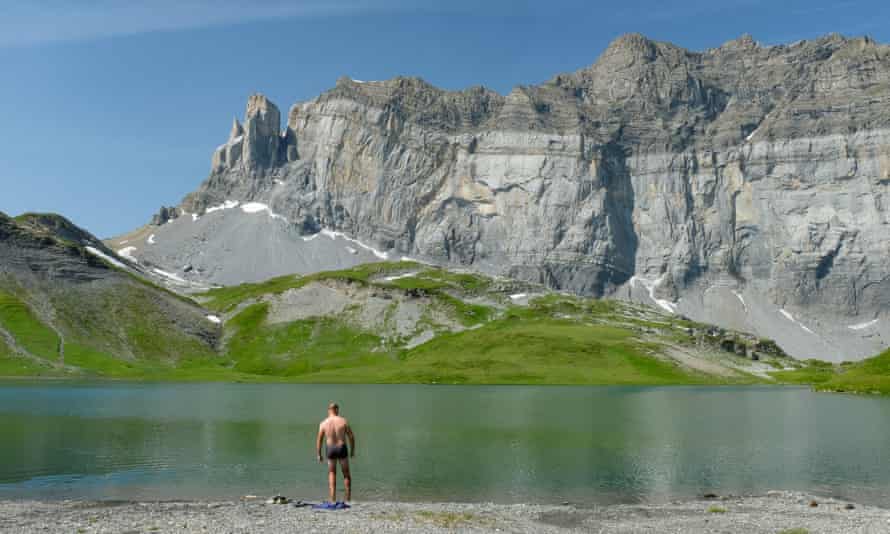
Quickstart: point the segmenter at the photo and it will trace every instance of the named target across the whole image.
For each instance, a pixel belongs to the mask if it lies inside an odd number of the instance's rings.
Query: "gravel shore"
[[[169,532],[227,533],[334,532],[361,533],[384,532],[506,532],[674,533],[819,534],[823,533],[874,534],[890,532],[890,510],[859,505],[797,493],[771,492],[766,495],[751,497],[729,497],[663,504],[639,505],[573,506],[366,502],[357,503],[348,511],[327,512],[248,499],[234,502],[170,502],[0,501],[0,533],[146,533]]]

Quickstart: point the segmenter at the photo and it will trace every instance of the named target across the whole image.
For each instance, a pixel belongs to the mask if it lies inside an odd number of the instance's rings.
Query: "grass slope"
[[[265,296],[279,294],[291,289],[296,289],[304,286],[310,282],[320,280],[335,279],[367,283],[372,276],[409,269],[418,266],[415,262],[384,262],[361,265],[351,269],[336,271],[322,272],[305,276],[289,275],[273,278],[264,282],[256,283],[247,283],[239,285],[213,289],[203,294],[203,305],[209,309],[221,312],[231,311],[240,303]]]
[[[0,337],[0,376],[93,376],[111,378],[140,378],[187,374],[182,372],[180,360],[210,362],[216,356],[211,347],[169,325],[169,320],[155,304],[151,290],[139,284],[103,288],[91,288],[88,295],[75,292],[52,297],[56,325],[65,333],[64,362],[60,361],[60,338],[53,329],[46,325],[28,305],[10,292],[0,291],[0,324],[32,358],[19,355]],[[58,367],[63,362],[66,369]]]
[[[862,393],[890,395],[890,349],[875,357],[854,363],[845,363],[838,365],[810,360],[807,365],[798,370],[772,373],[777,379],[786,383],[795,384],[813,385],[816,389],[826,391]]]
[[[444,334],[418,347],[400,353],[397,360],[382,361],[377,365],[327,368],[302,376],[301,380],[319,382],[438,383],[461,384],[626,384],[649,385],[715,383],[709,377],[686,372],[671,363],[652,357],[644,344],[634,340],[629,332],[617,328],[579,325],[572,322],[546,319],[526,320],[511,316],[505,319],[493,321],[477,329]]]
[[[356,383],[555,384],[697,384],[753,381],[753,377],[741,375],[729,379],[686,370],[660,354],[661,341],[645,342],[640,339],[639,328],[664,325],[622,316],[619,321],[633,323],[634,328],[613,325],[618,315],[627,312],[627,304],[555,295],[539,298],[529,307],[512,306],[503,294],[499,298],[508,301],[499,307],[477,303],[486,296],[494,300],[493,279],[466,273],[455,273],[410,262],[369,264],[345,271],[281,277],[266,282],[212,290],[203,295],[205,305],[220,312],[238,312],[226,322],[227,353],[232,370],[242,373],[297,382]],[[318,317],[281,324],[269,324],[269,298],[316,280],[348,281],[359,286],[373,286],[431,299],[431,306],[445,311],[465,330],[454,332],[440,331],[433,340],[412,348],[357,327],[345,317]],[[676,317],[668,326],[671,331],[693,324]],[[396,278],[382,277],[388,273],[412,274]]]
[[[332,318],[303,320],[275,326],[264,324],[269,307],[264,302],[247,307],[229,325],[236,332],[229,343],[228,355],[233,361],[233,369],[241,373],[285,377],[296,377],[310,375],[322,370],[345,369],[353,371],[357,368],[367,369],[376,367],[385,362],[385,356],[373,352],[381,343],[380,338],[370,333],[360,331]]]
[[[172,362],[184,358],[209,357],[214,354],[212,348],[196,337],[187,334],[175,324],[176,318],[170,316],[166,306],[161,307],[160,296],[153,288],[136,283],[128,283],[83,291],[71,292],[53,297],[58,320],[65,325],[67,342],[93,348],[101,352],[118,356],[125,355],[137,360],[156,362]]]
[[[54,331],[41,322],[25,303],[10,293],[0,291],[0,325],[15,338],[19,345],[32,354],[50,361],[58,361],[60,340]]]
[[[27,351],[31,358],[18,354],[3,339],[0,348],[0,376],[90,376],[116,378],[166,377],[172,374],[182,374],[183,361],[210,362],[216,358],[213,349],[199,338],[173,326],[172,320],[158,304],[157,295],[150,287],[134,282],[41,295],[50,303],[53,310],[53,323],[64,333],[64,361],[60,360],[61,337],[25,302],[16,296],[26,291],[5,282],[8,291],[0,291],[0,326],[14,338],[18,346]]]
[[[333,382],[348,383],[565,384],[627,384],[644,385],[746,383],[763,381],[741,371],[727,377],[693,369],[664,356],[667,345],[692,347],[696,342],[688,332],[703,327],[683,318],[660,314],[629,304],[552,294],[537,297],[527,306],[515,306],[509,297],[514,282],[434,268],[411,262],[365,264],[351,269],[302,276],[283,276],[260,283],[214,289],[197,297],[205,308],[226,316],[222,345],[217,351],[194,334],[175,327],[158,303],[159,292],[150,286],[136,282],[103,289],[93,287],[83,292],[71,291],[53,296],[54,323],[64,334],[64,364],[78,376],[155,380]],[[393,337],[357,324],[349,313],[272,324],[269,320],[271,301],[285,291],[301,288],[311,282],[330,283],[394,294],[429,304],[419,326],[437,332],[431,340],[416,346],[405,345],[410,335]],[[60,339],[18,295],[22,292],[14,287],[0,294],[0,324],[36,359],[22,357],[0,339],[0,376],[58,376],[72,373],[52,365],[58,361]],[[856,365],[833,366],[822,362],[795,363],[797,370],[770,373],[781,383],[808,383],[822,389],[890,393],[890,352]],[[445,315],[454,326],[451,331],[430,318]],[[177,295],[185,306],[194,303]]]
[[[0,340],[0,377],[25,377],[52,376],[58,373],[49,365],[43,365],[30,359],[21,356],[15,353],[6,343],[1,337]]]
[[[12,219],[0,213],[0,325],[5,333],[0,353],[0,376],[41,375],[123,377],[165,376],[185,368],[190,361],[207,362],[216,358],[215,345],[221,329],[205,319],[206,311],[192,300],[158,287],[128,271],[97,257],[86,250],[87,245],[104,248],[96,238],[63,217],[51,214],[25,214]],[[12,252],[12,261],[7,262],[7,251]]]

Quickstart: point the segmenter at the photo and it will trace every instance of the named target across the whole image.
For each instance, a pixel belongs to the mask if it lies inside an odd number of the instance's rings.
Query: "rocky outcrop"
[[[250,97],[243,127],[236,122],[227,143],[214,154],[211,176],[180,205],[183,212],[196,214],[228,200],[263,201],[298,228],[339,230],[382,249],[530,280],[581,294],[630,298],[736,329],[751,330],[776,339],[795,357],[858,358],[872,354],[889,343],[890,267],[886,243],[890,178],[890,48],[866,38],[849,39],[835,35],[788,45],[764,47],[748,36],[698,53],[631,34],[614,41],[593,65],[539,85],[518,87],[505,96],[479,87],[457,92],[444,91],[413,77],[366,83],[343,78],[328,93],[291,107],[285,131],[279,132],[279,111],[263,96]]]
[[[262,95],[256,94],[249,97],[243,127],[235,118],[227,143],[219,147],[214,153],[212,164],[213,172],[217,174],[235,170],[251,175],[255,175],[279,164],[283,161],[282,156],[283,139],[279,132],[280,124],[280,113],[277,107]]]
[[[175,207],[162,206],[156,214],[152,218],[151,225],[156,226],[160,226],[167,223],[172,220],[177,218],[179,215],[179,209]]]

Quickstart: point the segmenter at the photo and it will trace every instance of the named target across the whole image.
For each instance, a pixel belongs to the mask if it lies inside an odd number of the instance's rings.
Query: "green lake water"
[[[357,457],[353,461],[355,499],[365,500],[613,503],[661,501],[709,493],[745,494],[777,489],[802,490],[884,506],[890,501],[890,399],[821,394],[800,388],[760,387],[520,387],[377,385],[352,386],[205,384],[44,384],[0,384],[0,499],[21,498],[160,499],[233,498],[249,494],[267,496],[277,492],[307,500],[325,496],[325,468],[314,460],[314,438],[328,402],[336,399],[358,435]]]

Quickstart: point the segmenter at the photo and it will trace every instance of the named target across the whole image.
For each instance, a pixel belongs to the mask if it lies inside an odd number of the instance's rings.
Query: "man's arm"
[[[321,450],[322,444],[324,437],[324,432],[323,427],[320,426],[316,442],[316,452],[319,463],[323,461],[322,456]]]
[[[347,423],[346,429],[346,433],[349,440],[349,444],[350,454],[353,458],[355,455],[355,437],[351,428]]]

